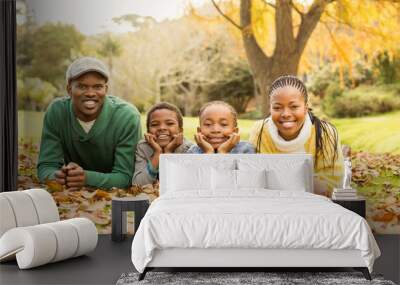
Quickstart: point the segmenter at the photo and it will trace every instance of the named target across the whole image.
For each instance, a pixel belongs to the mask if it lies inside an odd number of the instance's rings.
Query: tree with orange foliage
[[[224,11],[224,7],[232,7],[232,2],[222,1],[218,3],[214,0],[211,0],[217,11],[236,28],[240,30],[245,50],[254,78],[257,89],[256,93],[260,95],[264,114],[268,113],[269,98],[266,96],[268,88],[273,80],[279,76],[286,74],[297,75],[303,54],[310,39],[318,24],[324,25],[326,35],[328,34],[332,43],[321,41],[317,44],[323,46],[333,45],[339,56],[335,56],[351,64],[341,46],[335,35],[336,28],[340,26],[347,34],[357,31],[372,35],[389,34],[381,25],[387,24],[379,14],[369,13],[370,10],[383,12],[390,5],[394,11],[389,17],[393,17],[392,21],[391,30],[397,33],[396,38],[398,38],[399,18],[399,1],[369,1],[327,0],[302,1],[286,0],[269,1],[265,0],[240,0],[239,12],[240,24],[236,23],[232,16],[234,13]],[[266,11],[269,17],[273,16],[273,20],[268,21],[261,19],[267,17],[261,14]],[[266,37],[273,33],[276,36],[272,39],[268,38],[265,46]],[[357,14],[362,14],[363,19]],[[397,30],[392,28],[397,26]],[[269,55],[267,49],[271,51]]]

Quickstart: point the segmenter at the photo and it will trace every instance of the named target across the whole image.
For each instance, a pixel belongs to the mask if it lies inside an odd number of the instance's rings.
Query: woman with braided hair
[[[313,155],[314,165],[314,193],[324,195],[330,197],[334,187],[340,187],[343,175],[343,157],[337,131],[333,125],[315,116],[308,107],[308,96],[306,88],[303,82],[295,76],[286,75],[278,78],[273,82],[268,93],[270,98],[270,117],[256,123],[250,133],[250,137],[249,141],[255,145],[257,153],[309,153]]]

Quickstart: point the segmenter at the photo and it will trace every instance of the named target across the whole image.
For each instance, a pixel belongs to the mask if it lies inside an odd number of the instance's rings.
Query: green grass
[[[35,143],[40,142],[41,135],[43,122],[44,112],[24,111],[18,111],[18,137],[26,139],[31,140]]]
[[[400,154],[400,111],[379,115],[359,118],[343,119],[335,119],[331,122],[337,127],[342,143],[350,145],[355,150],[376,153],[380,153],[387,152],[395,154]],[[19,138],[23,137],[27,139],[31,139],[34,143],[38,143],[40,140],[44,113],[28,111],[18,111],[18,128]],[[192,141],[198,125],[198,117],[184,117],[184,134],[186,138]],[[241,120],[238,122],[242,140],[247,140],[249,136],[249,132],[255,121],[253,120]],[[142,114],[142,128],[145,132],[145,116]]]
[[[385,114],[360,118],[344,119],[336,119],[331,122],[337,127],[342,144],[349,144],[354,150],[361,151],[365,151],[375,153],[382,153],[387,152],[395,154],[400,154],[400,111],[398,111]]]

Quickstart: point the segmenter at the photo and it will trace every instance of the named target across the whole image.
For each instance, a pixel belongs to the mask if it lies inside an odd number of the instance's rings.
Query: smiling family
[[[107,94],[110,74],[105,64],[96,58],[83,57],[74,61],[67,69],[66,78],[68,96],[55,99],[47,109],[44,119],[38,166],[38,175],[41,181],[54,180],[72,190],[85,186],[108,188],[114,187],[125,188],[132,184],[144,185],[155,182],[158,178],[159,154],[166,153],[308,153],[313,154],[315,171],[314,188],[316,193],[329,196],[333,188],[339,186],[342,177],[343,165],[340,142],[335,127],[329,123],[318,118],[308,109],[308,97],[305,85],[297,77],[288,75],[277,78],[270,87],[270,117],[255,123],[250,135],[250,142],[241,141],[237,124],[237,113],[231,105],[221,101],[213,101],[205,104],[199,111],[199,126],[194,138],[196,145],[183,137],[183,119],[180,110],[172,104],[165,102],[158,103],[151,107],[147,114],[146,124],[147,132],[142,140],[140,114],[134,106],[116,97]]]

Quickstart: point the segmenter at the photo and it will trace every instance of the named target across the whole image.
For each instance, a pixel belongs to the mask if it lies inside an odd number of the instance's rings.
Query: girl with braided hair
[[[337,131],[333,125],[315,116],[308,107],[308,96],[306,88],[303,82],[295,76],[287,75],[278,78],[273,82],[268,93],[270,98],[270,117],[256,123],[250,133],[250,137],[249,141],[255,145],[257,153],[309,153],[313,155],[314,165],[314,193],[324,195],[330,197],[334,187],[339,187],[342,180],[343,172],[343,157]]]

